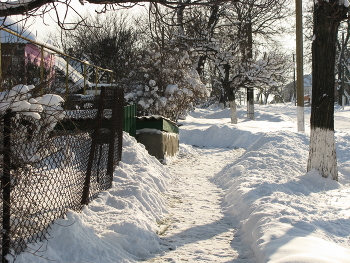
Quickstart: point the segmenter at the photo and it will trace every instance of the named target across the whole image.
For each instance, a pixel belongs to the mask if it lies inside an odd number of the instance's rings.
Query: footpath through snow
[[[196,148],[185,154],[184,154],[175,162],[168,167],[174,177],[174,181],[170,185],[166,194],[170,208],[169,207],[170,216],[163,226],[164,232],[161,236],[161,247],[165,254],[149,261],[152,262],[234,262],[233,260],[238,258],[242,260],[254,256],[248,247],[248,252],[242,249],[242,245],[234,237],[235,230],[237,224],[232,217],[228,217],[223,209],[222,204],[225,193],[221,188],[214,184],[212,180],[215,174],[220,171],[228,164],[242,154],[243,150],[239,149],[238,150],[225,148]],[[182,145],[182,153],[186,146]],[[255,262],[253,261],[243,261],[246,262]]]
[[[292,263],[350,263],[350,106],[343,110],[335,108],[335,133],[339,174],[339,183],[322,177],[316,171],[306,172],[309,138],[307,126],[305,133],[298,133],[296,126],[296,109],[293,104],[255,106],[255,121],[245,119],[245,108],[238,108],[238,125],[230,125],[229,110],[211,109],[198,109],[181,122],[180,136],[182,157],[175,163],[163,166],[128,134],[124,134],[122,161],[114,174],[113,187],[108,191],[103,192],[80,213],[70,211],[65,218],[56,220],[48,232],[48,239],[28,246],[28,251],[20,254],[14,262],[21,263],[45,263],[53,261],[59,263],[114,263],[143,261],[156,262],[179,262]],[[311,112],[306,108],[306,121]],[[9,256],[10,263],[15,260]]]

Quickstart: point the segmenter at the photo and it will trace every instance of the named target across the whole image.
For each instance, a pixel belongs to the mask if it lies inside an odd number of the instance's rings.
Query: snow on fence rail
[[[64,216],[68,210],[78,211],[102,191],[112,187],[113,171],[121,158],[124,98],[123,90],[112,84],[91,84],[100,90],[93,95],[77,94],[74,84],[89,84],[85,78],[79,81],[79,72],[68,66],[68,59],[58,58],[55,70],[63,65],[66,60],[68,72],[75,75],[69,79],[73,84],[66,87],[68,77],[63,83],[63,88],[56,75],[42,73],[51,72],[51,64],[42,59],[37,68],[36,60],[27,60],[15,59],[16,50],[25,51],[22,45],[6,46],[8,54],[4,53],[4,43],[1,43],[0,98],[0,168],[1,184],[0,219],[1,229],[0,236],[1,262],[7,262],[6,254],[15,255],[22,251],[33,252],[26,244],[45,238],[48,229],[54,220]],[[46,57],[45,52],[53,49],[35,42],[29,42],[40,47],[40,58]],[[102,68],[95,67],[96,76],[98,72]],[[30,66],[40,70],[30,71]]]

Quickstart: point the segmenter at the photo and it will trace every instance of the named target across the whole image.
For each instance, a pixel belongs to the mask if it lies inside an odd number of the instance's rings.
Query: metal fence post
[[[2,90],[2,44],[0,41],[0,90]],[[0,30],[0,35],[2,31],[3,30]]]
[[[121,89],[118,89],[118,100],[120,108],[119,109],[119,114],[121,117],[118,118],[117,125],[117,129],[118,139],[117,137],[118,145],[117,157],[116,160],[118,164],[120,160],[121,162],[122,155],[122,151],[123,133],[123,119],[122,117],[124,114],[124,91],[121,87]]]
[[[3,143],[4,148],[3,161],[3,176],[1,177],[2,195],[3,202],[2,221],[2,263],[6,263],[9,261],[5,258],[8,253],[10,249],[11,229],[10,219],[11,215],[11,202],[10,198],[11,196],[11,177],[10,173],[11,167],[11,118],[13,115],[12,111],[9,108],[4,116],[4,125],[3,134],[4,138]]]
[[[120,114],[120,109],[124,108],[123,107],[123,99],[122,101],[123,96],[121,96],[120,88],[114,87],[113,94],[114,102],[112,110],[111,124],[110,131],[111,135],[110,136],[108,153],[107,174],[110,178],[110,187],[112,187],[113,178],[113,174],[116,163],[120,161],[119,156],[115,162],[115,155],[119,153],[115,153],[115,148],[116,138],[117,138],[121,136],[121,134],[117,133],[118,120],[118,114]],[[118,145],[118,149],[122,146]],[[119,116],[120,119],[122,117],[120,116]]]
[[[88,162],[87,167],[86,175],[83,188],[83,191],[81,203],[83,205],[87,205],[89,202],[89,198],[90,186],[92,169],[95,156],[96,149],[97,143],[99,136],[99,132],[101,124],[101,120],[103,116],[103,112],[105,95],[106,91],[105,87],[101,87],[101,93],[97,112],[95,120],[95,126],[93,132],[91,136],[91,145]]]

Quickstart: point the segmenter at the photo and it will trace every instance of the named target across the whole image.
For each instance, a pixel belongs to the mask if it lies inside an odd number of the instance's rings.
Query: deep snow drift
[[[225,160],[224,169],[213,175],[213,181],[223,188],[225,197],[224,207],[235,222],[240,222],[234,238],[241,239],[243,245],[251,248],[254,252],[256,262],[350,262],[350,124],[350,107],[346,107],[344,111],[337,109],[335,115],[336,139],[339,174],[339,182],[323,178],[314,171],[306,173],[309,137],[307,133],[296,133],[296,108],[292,105],[279,105],[256,106],[256,121],[245,119],[244,108],[238,108],[238,125],[230,125],[229,110],[209,109],[199,109],[183,120],[180,133],[182,152],[197,151],[191,145],[220,148],[242,148],[246,151],[236,160]],[[122,163],[115,172],[113,188],[100,194],[99,198],[86,207],[82,213],[69,212],[66,218],[57,220],[49,232],[49,240],[29,246],[42,258],[23,252],[15,262],[48,262],[46,258],[60,262],[129,262],[152,258],[154,253],[160,253],[159,239],[155,232],[160,231],[157,223],[167,216],[167,206],[163,195],[172,179],[168,169],[146,153],[145,149],[125,134]],[[306,108],[306,124],[310,108]],[[191,174],[191,166],[187,172]],[[238,259],[231,262],[240,262]]]

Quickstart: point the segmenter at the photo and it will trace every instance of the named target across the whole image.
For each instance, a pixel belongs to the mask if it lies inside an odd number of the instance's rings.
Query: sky
[[[148,262],[177,262],[291,263],[345,263],[350,262],[350,157],[349,153],[350,141],[350,105],[343,110],[335,106],[335,130],[339,175],[339,182],[324,178],[315,171],[306,172],[306,165],[308,156],[310,107],[305,107],[306,132],[297,132],[296,111],[294,104],[255,105],[255,120],[246,119],[245,106],[238,106],[238,124],[230,124],[229,109],[222,110],[216,107],[197,109],[180,122],[180,151],[177,157],[167,158],[165,166],[148,154],[144,147],[127,134],[124,134],[122,162],[115,170],[113,188],[103,192],[80,213],[70,211],[65,218],[57,220],[49,231],[48,240],[29,245],[31,253],[21,253],[15,262],[28,263],[44,263],[54,260],[61,263],[84,262],[136,262],[141,260]]]
[[[57,15],[55,11],[51,11],[42,18],[38,17],[31,19],[29,24],[34,24],[30,27],[34,34],[38,36],[43,38],[47,38],[50,32],[56,30],[57,24]],[[78,11],[80,15],[84,15],[86,12],[91,13],[95,13],[95,10],[100,10],[102,5],[91,4],[86,2],[82,6],[79,0],[73,0],[69,3],[71,7],[68,12],[68,18],[76,17],[77,14],[74,10]],[[287,36],[280,39],[281,43],[288,49],[295,49],[295,36]],[[66,5],[58,3],[57,5],[57,9],[61,22],[64,15],[65,15],[66,9]],[[132,8],[130,12],[139,12],[141,7],[137,7]],[[22,17],[18,15],[19,19]],[[292,21],[294,18],[292,16]],[[69,18],[67,21],[69,22]],[[290,22],[293,23],[293,21]]]
[[[30,28],[37,36],[45,40],[50,37],[51,32],[54,32],[58,30],[58,25],[57,20],[58,22],[57,13],[61,23],[67,11],[68,12],[67,18],[66,22],[69,23],[75,21],[79,14],[83,17],[87,13],[93,14],[100,10],[104,6],[102,5],[91,4],[85,1],[83,6],[78,0],[73,0],[70,2],[70,6],[67,10],[66,5],[59,3],[57,5],[57,11],[52,11],[44,15],[44,19],[41,17],[37,17],[31,18],[28,24],[32,24]],[[139,12],[140,7],[134,7],[130,10],[133,12]],[[72,26],[67,24],[68,28]]]

